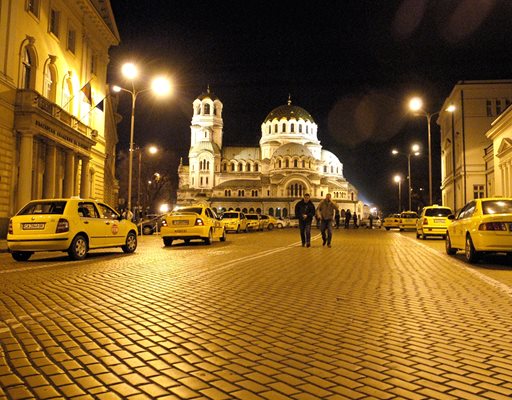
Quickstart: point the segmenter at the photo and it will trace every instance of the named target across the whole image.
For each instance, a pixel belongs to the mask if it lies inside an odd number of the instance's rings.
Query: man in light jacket
[[[333,202],[331,200],[331,194],[327,193],[325,198],[319,204],[317,208],[317,216],[321,222],[320,226],[323,242],[323,246],[327,245],[330,249],[331,246],[332,234],[332,226],[333,220],[336,210],[338,210],[338,206]]]

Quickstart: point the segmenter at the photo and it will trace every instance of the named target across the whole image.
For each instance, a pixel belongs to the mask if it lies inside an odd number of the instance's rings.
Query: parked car
[[[382,222],[380,218],[378,217],[374,217],[372,220],[372,227],[375,228],[381,228],[382,224]],[[370,226],[370,218],[368,217],[362,219],[359,224],[360,227],[364,227],[369,228]],[[341,223],[340,226],[342,225]]]
[[[211,208],[203,205],[194,205],[181,207],[176,209],[170,213],[165,215],[163,224],[161,230],[161,235],[163,240],[164,246],[171,246],[174,240],[183,240],[187,244],[192,240],[198,239],[203,241],[209,246],[215,238],[221,241],[226,241],[226,236],[224,224]]]
[[[471,263],[476,262],[483,253],[494,252],[503,252],[512,258],[512,198],[482,198],[469,201],[455,216],[450,214],[449,218],[452,222],[448,227],[445,243],[446,253],[452,255],[456,253],[459,249],[464,250],[465,260]]]
[[[256,230],[260,231],[264,229],[264,223],[261,219],[260,215],[258,214],[245,214],[246,217],[248,222],[247,227],[250,230]]]
[[[426,239],[427,236],[441,236],[445,239],[447,228],[451,221],[447,217],[453,213],[450,207],[435,205],[431,206],[427,206],[423,208],[417,221],[416,230],[416,238]]]
[[[147,235],[151,235],[160,232],[164,215],[148,214],[145,219],[138,223],[138,232],[140,236],[140,234]]]
[[[8,248],[13,258],[17,261],[27,261],[34,252],[49,251],[63,251],[68,253],[72,260],[83,260],[90,249],[114,247],[121,247],[125,253],[133,253],[137,247],[137,228],[135,224],[125,219],[110,206],[92,199],[68,198],[40,200],[32,200],[26,205],[14,216],[9,221],[7,240]]]
[[[244,213],[239,211],[227,211],[222,214],[221,219],[223,221],[224,227],[226,231],[234,231],[238,233],[241,231],[248,232],[248,221]]]
[[[416,230],[416,224],[418,219],[418,215],[416,212],[412,211],[405,211],[400,214],[399,230],[401,231],[408,230]]]
[[[281,229],[287,226],[285,221],[269,215],[261,214],[260,217],[264,224],[264,229],[272,230],[275,228]]]
[[[393,228],[397,228],[398,230],[400,223],[400,214],[394,213],[396,214],[391,214],[384,218],[382,225],[386,230],[389,230]]]

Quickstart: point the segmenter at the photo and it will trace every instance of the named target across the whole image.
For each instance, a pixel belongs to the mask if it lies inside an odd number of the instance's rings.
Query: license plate
[[[188,221],[186,220],[175,220],[171,223],[173,223],[173,225],[188,225]]]
[[[22,223],[22,230],[43,230],[45,227],[45,223]]]
[[[185,233],[188,231],[185,229],[176,229],[175,228],[174,233]]]
[[[444,219],[434,219],[434,223],[442,223],[440,224],[444,223]]]

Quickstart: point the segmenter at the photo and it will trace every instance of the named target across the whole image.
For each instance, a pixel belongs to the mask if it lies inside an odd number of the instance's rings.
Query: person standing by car
[[[345,219],[344,223],[345,229],[348,229],[350,225],[350,223],[352,216],[350,210],[351,209],[347,209],[345,213]]]
[[[305,246],[310,247],[311,237],[311,227],[313,218],[315,215],[315,208],[313,204],[310,200],[310,195],[307,193],[305,193],[302,199],[296,204],[295,209],[295,215],[299,222],[299,226],[302,244],[303,248]]]
[[[317,208],[317,215],[321,218],[321,223],[320,227],[323,241],[323,246],[328,245],[326,246],[331,247],[332,233],[332,222],[336,211],[339,210],[338,206],[333,202],[331,200],[331,194],[327,193],[325,198],[320,203]]]

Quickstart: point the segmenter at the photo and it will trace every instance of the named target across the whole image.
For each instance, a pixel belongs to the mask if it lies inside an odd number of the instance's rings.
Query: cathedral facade
[[[191,125],[191,144],[188,157],[188,166],[181,161],[178,169],[179,183],[177,198],[177,205],[187,205],[197,203],[207,203],[219,213],[229,210],[267,214],[282,218],[293,217],[295,204],[306,193],[310,193],[312,201],[316,204],[329,193],[341,209],[349,209],[363,215],[363,203],[358,200],[358,193],[355,187],[346,180],[343,174],[343,165],[335,154],[322,148],[318,136],[318,127],[311,115],[301,107],[292,104],[290,98],[287,104],[277,107],[268,114],[261,126],[261,138],[258,146],[250,147],[223,146],[223,105],[219,98],[208,90],[193,101],[193,115]]]

